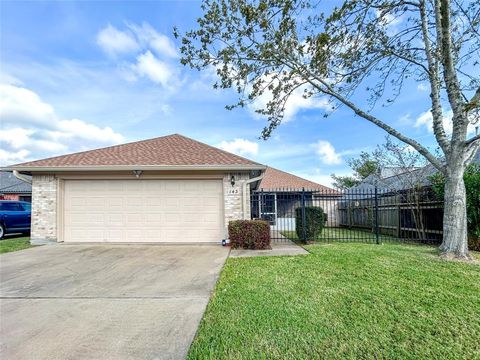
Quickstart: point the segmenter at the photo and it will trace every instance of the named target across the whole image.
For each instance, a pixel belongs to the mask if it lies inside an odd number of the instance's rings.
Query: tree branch
[[[480,134],[477,135],[473,137],[468,140],[465,141],[465,145],[468,146],[474,143],[475,142],[480,140]]]
[[[480,108],[480,87],[478,87],[475,94],[474,95],[471,99],[465,106],[465,110],[468,112],[468,111]]]
[[[312,81],[308,80],[310,84],[322,92],[333,97],[351,109],[356,114],[381,128],[391,135],[409,145],[410,145],[426,158],[433,166],[443,173],[444,171],[444,166],[429,150],[416,141],[402,134],[395,129],[374,116],[365,112],[359,108],[353,103],[338,93],[324,80],[317,78],[315,79],[320,82],[324,88],[320,87]]]
[[[423,69],[428,76],[431,76],[431,73],[429,69],[423,64],[407,56],[405,56],[401,54],[391,50],[389,50],[389,53],[394,56],[399,58],[407,62],[409,62]]]
[[[444,171],[442,163],[432,154],[426,148],[416,141],[402,134],[393,128],[372,115],[369,114],[360,109],[351,102],[337,93],[327,90],[323,92],[335,98],[342,103],[353,110],[357,115],[362,117],[367,120],[381,128],[391,135],[416,149],[419,153],[423,155],[435,168],[442,172]]]
[[[283,59],[277,58],[277,60],[293,70],[301,74],[305,72],[310,76],[305,76],[304,79],[314,87],[323,93],[331,96],[354,111],[354,113],[361,117],[378,126],[384,130],[389,134],[411,146],[421,154],[436,168],[443,173],[444,171],[444,165],[426,148],[416,141],[402,134],[395,129],[374,116],[362,110],[353,103],[333,89],[328,83],[328,82],[314,74],[305,66],[296,63],[295,59],[290,58],[291,63],[285,62]],[[320,86],[312,80],[312,78],[319,82],[323,86]]]

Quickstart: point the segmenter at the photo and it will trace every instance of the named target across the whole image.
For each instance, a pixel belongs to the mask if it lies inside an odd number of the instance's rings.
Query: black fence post
[[[263,191],[264,193],[263,187],[261,190],[258,206],[259,210],[259,216],[260,220],[264,220],[264,218],[262,216],[262,203],[264,200],[264,195]]]
[[[380,244],[379,223],[379,217],[378,198],[378,189],[376,185],[375,187],[375,227],[376,243],[379,244]]]
[[[306,225],[306,219],[305,200],[305,190],[306,189],[302,188],[302,195],[301,199],[302,203],[302,240],[305,244],[307,242]]]

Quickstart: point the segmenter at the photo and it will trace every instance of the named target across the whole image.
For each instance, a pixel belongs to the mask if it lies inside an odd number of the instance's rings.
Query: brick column
[[[31,225],[31,244],[40,244],[57,241],[57,179],[52,175],[34,175],[32,178],[32,202]]]
[[[250,179],[249,173],[226,173],[223,178],[224,204],[225,232],[225,236],[229,235],[227,229],[229,221],[243,219],[243,181]],[[246,212],[249,219],[250,209],[249,186],[247,186],[247,191],[245,195],[247,196],[247,207]],[[235,176],[235,185],[231,186],[231,175]]]

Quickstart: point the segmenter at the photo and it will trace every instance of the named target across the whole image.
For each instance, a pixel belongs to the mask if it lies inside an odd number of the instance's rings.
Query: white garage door
[[[189,242],[219,242],[223,237],[223,205],[222,184],[221,180],[65,180],[64,223],[64,242],[170,242],[174,243]]]

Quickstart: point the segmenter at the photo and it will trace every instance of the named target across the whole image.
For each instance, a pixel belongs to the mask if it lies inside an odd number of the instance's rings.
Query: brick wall
[[[224,207],[225,227],[228,226],[229,221],[234,220],[243,219],[243,199],[242,194],[244,181],[250,178],[248,173],[229,173],[224,175],[223,181],[224,195]],[[245,195],[247,200],[246,205],[246,218],[250,220],[250,195],[249,186],[247,185],[246,193]],[[235,185],[231,186],[231,175],[235,176]]]
[[[47,242],[57,241],[57,233],[56,229],[57,217],[56,211],[57,207],[57,179],[52,175],[34,175],[32,178],[32,212],[31,217],[32,221],[31,226],[31,242],[34,243],[39,244]]]

